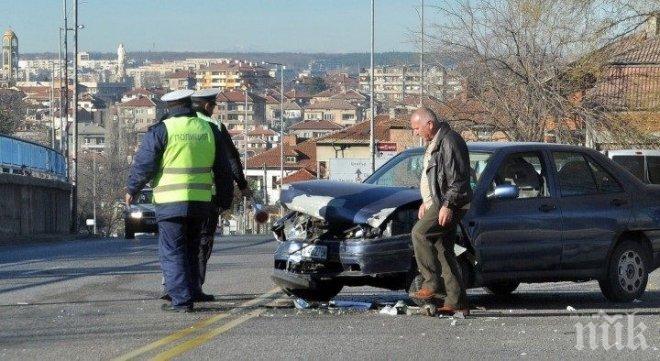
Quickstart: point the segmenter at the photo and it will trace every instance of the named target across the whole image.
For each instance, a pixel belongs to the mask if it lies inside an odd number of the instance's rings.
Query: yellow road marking
[[[221,326],[180,344],[155,356],[152,360],[157,361],[169,360],[203,344],[207,343],[215,337],[259,315],[265,311],[264,309],[257,309],[225,324]]]
[[[136,357],[160,347],[165,346],[171,343],[187,336],[194,332],[209,326],[223,319],[228,317],[237,310],[255,305],[269,298],[281,290],[277,287],[276,287],[254,299],[246,302],[233,309],[228,313],[221,313],[197,322],[188,328],[182,329],[167,336],[146,345],[128,353],[112,359],[111,361],[123,361],[130,360]]]

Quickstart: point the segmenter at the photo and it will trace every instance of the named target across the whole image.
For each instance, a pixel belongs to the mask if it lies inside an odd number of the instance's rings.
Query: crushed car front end
[[[302,290],[321,291],[329,286],[346,285],[352,286],[371,285],[396,290],[405,287],[406,279],[413,263],[413,254],[409,232],[414,222],[419,199],[419,192],[413,189],[385,187],[363,184],[352,184],[324,181],[311,181],[294,184],[282,192],[282,202],[291,212],[274,224],[273,231],[280,244],[275,253],[273,277],[274,282],[290,293],[295,294]]]

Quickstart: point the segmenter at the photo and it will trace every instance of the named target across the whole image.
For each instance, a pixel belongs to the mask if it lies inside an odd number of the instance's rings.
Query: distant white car
[[[644,182],[650,184],[660,184],[660,150],[611,150],[606,152],[607,156],[615,162],[621,165],[638,178]]]

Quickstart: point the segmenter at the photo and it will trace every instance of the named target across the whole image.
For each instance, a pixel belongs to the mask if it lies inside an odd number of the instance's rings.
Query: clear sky
[[[128,52],[137,50],[176,51],[345,52],[368,52],[370,45],[370,0],[79,0],[79,22],[86,27],[79,34],[80,51],[115,52],[119,42],[123,42]],[[58,29],[62,23],[62,0],[0,0],[0,29],[11,28],[18,34],[20,53],[58,51]],[[411,43],[412,31],[419,29],[419,18],[416,10],[420,5],[420,0],[376,0],[376,51],[412,51],[416,47]],[[431,10],[427,9],[427,25],[431,22]],[[70,11],[74,0],[69,0]]]

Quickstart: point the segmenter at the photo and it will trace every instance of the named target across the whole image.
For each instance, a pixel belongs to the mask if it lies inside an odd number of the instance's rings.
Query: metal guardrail
[[[5,135],[0,135],[0,172],[5,173],[28,175],[44,178],[52,178],[65,181],[67,176],[65,158],[61,153],[53,149],[39,144]]]

